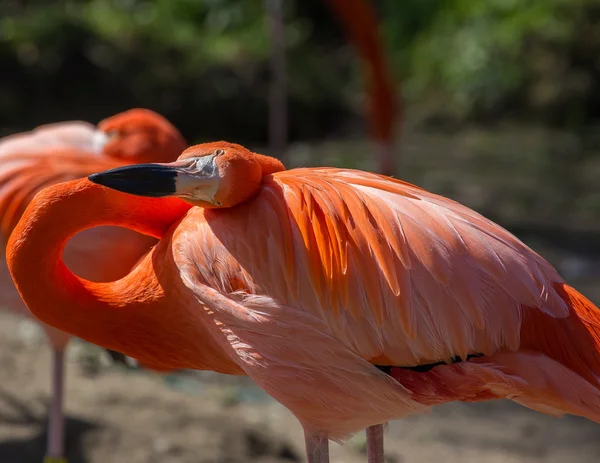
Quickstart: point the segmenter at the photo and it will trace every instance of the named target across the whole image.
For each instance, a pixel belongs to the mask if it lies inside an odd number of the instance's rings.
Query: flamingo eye
[[[218,149],[216,150],[215,150],[213,154],[216,156],[220,156],[226,153],[225,152],[223,149]]]

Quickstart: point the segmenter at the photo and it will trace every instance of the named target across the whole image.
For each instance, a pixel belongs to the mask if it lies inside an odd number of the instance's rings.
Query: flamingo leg
[[[375,425],[368,427],[366,431],[367,453],[368,463],[384,463],[384,423],[379,425]]]
[[[53,348],[52,392],[51,405],[49,415],[49,429],[46,455],[44,459],[44,463],[67,463],[63,456],[64,444],[64,420],[63,405],[64,383],[64,369],[65,365],[64,356],[64,350]]]
[[[305,440],[307,459],[307,463],[329,463],[329,446],[328,439],[322,436],[310,433],[305,431]]]

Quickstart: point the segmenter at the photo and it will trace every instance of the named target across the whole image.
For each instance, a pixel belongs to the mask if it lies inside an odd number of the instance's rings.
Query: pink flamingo
[[[179,132],[163,117],[152,111],[143,109],[132,109],[102,121],[97,127],[84,122],[65,122],[42,126],[30,132],[11,135],[0,140],[0,234],[6,243],[27,205],[38,191],[52,184],[84,177],[99,170],[140,162],[173,161],[187,145]],[[113,227],[102,227],[82,232],[71,241],[65,250],[65,261],[70,268],[92,281],[114,281],[127,273],[141,256],[149,250],[156,240],[125,229]],[[46,462],[63,462],[64,444],[63,389],[64,385],[64,351],[71,335],[44,324],[44,329],[52,346],[54,355],[53,364],[52,399],[49,417],[49,433]],[[21,314],[30,314],[15,288],[5,258],[0,265],[0,305]]]
[[[279,160],[255,154],[238,145],[221,142],[190,147],[174,163],[127,166],[47,188],[35,197],[11,236],[6,257],[17,288],[30,310],[43,322],[97,344],[168,369],[191,368],[248,376],[291,411],[304,426],[309,462],[328,462],[328,439],[341,440],[357,431],[452,401],[477,401],[506,398],[543,413],[579,415],[600,423],[600,309],[564,282],[553,267],[510,233],[465,206],[402,181],[369,172],[332,168],[284,169]],[[158,245],[124,278],[107,284],[87,281],[71,273],[60,256],[68,240],[82,229],[116,224],[160,239]],[[368,461],[382,463],[382,452],[372,452]]]

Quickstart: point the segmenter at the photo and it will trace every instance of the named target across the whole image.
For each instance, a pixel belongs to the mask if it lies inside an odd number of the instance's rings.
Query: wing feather
[[[256,294],[271,297],[282,304],[311,312],[326,321],[333,335],[354,352],[367,359],[376,358],[400,365],[443,360],[476,352],[491,354],[501,349],[516,350],[519,346],[523,310],[540,310],[551,317],[565,318],[569,310],[552,285],[563,281],[550,265],[507,231],[464,206],[404,182],[364,172],[330,168],[281,171],[267,180],[256,198],[233,209],[206,212],[202,240],[211,239],[212,251],[204,250],[189,240],[203,266],[202,277],[212,283],[211,266],[217,255],[226,255],[228,272]],[[220,281],[217,286],[226,293],[227,289]],[[239,239],[239,230],[244,230],[244,239]]]

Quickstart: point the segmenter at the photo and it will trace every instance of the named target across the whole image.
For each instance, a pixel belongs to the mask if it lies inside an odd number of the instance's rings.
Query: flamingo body
[[[309,436],[341,440],[362,429],[455,400],[472,401],[507,398],[544,413],[580,415],[600,423],[600,319],[597,307],[565,283],[549,263],[504,229],[464,206],[401,181],[366,172],[329,168],[284,170],[275,160],[248,152],[238,145],[219,143],[191,147],[175,163],[126,167],[89,177],[95,182],[154,195],[169,189],[197,208],[175,198],[145,198],[119,193],[83,180],[50,187],[35,197],[10,240],[7,260],[18,289],[32,312],[50,325],[160,367],[205,369],[249,376],[297,416]],[[85,281],[70,273],[59,258],[62,247],[75,232],[98,225],[119,225],[162,239],[124,279],[106,284]],[[32,267],[30,255],[41,254],[41,268]]]
[[[19,133],[7,136],[0,140],[0,156],[28,153],[37,155],[67,148],[74,149],[91,154],[100,154],[106,135],[98,130],[94,125],[80,120],[42,125],[28,132]]]
[[[182,285],[169,290],[178,295],[190,291],[198,300],[187,309],[206,312],[202,321],[226,350],[233,349],[235,362],[264,389],[295,413],[302,423],[336,440],[363,428],[424,410],[428,406],[455,400],[477,400],[509,397],[536,410],[574,413],[599,421],[598,345],[593,336],[600,334],[600,326],[595,307],[567,286],[550,265],[506,231],[463,206],[403,182],[363,172],[334,169],[295,169],[266,178],[257,196],[248,203],[226,210],[192,209],[169,238]],[[422,374],[396,367],[388,376],[373,365],[415,366],[483,352],[484,356]],[[568,335],[570,331],[583,341],[578,345]],[[589,318],[587,328],[579,317]]]

